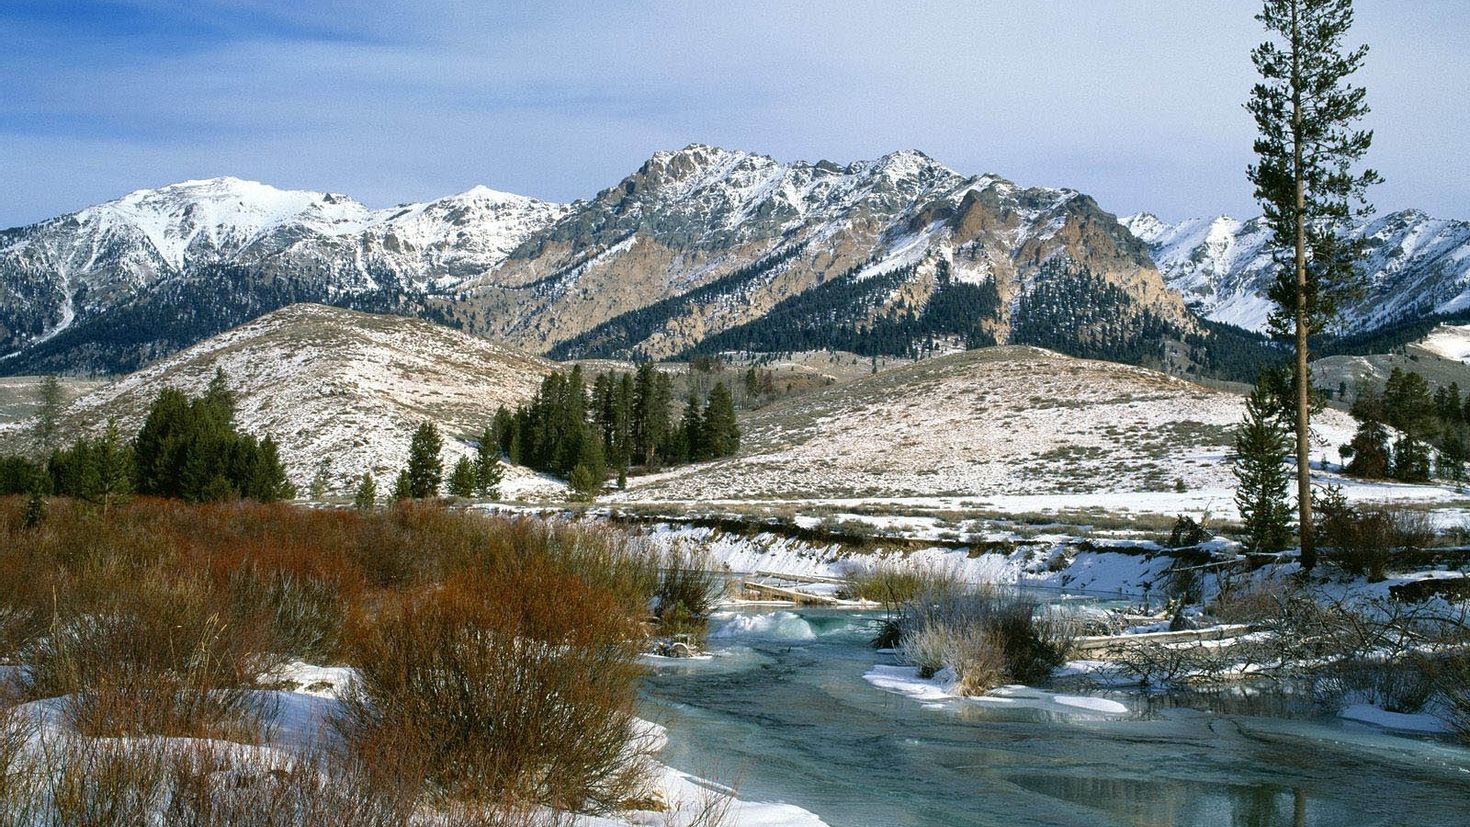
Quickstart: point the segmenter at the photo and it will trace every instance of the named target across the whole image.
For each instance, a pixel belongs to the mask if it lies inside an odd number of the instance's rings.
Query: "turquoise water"
[[[1395,736],[1320,714],[1303,701],[1277,696],[1148,696],[1112,693],[1133,711],[1126,715],[1066,714],[1047,708],[953,700],[931,705],[877,689],[862,678],[873,664],[892,662],[865,645],[877,615],[825,610],[797,610],[796,617],[765,615],[715,625],[711,660],[660,665],[646,684],[642,714],[669,727],[670,740],[662,760],[680,769],[735,785],[744,799],[789,802],[814,812],[834,827],[959,825],[1470,825],[1470,751],[1442,740]]]

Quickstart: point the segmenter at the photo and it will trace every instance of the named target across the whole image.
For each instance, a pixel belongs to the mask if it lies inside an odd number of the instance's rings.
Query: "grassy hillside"
[[[628,499],[677,500],[764,498],[798,499],[915,496],[978,496],[1167,491],[1181,480],[1191,489],[1230,489],[1230,470],[1225,460],[1242,408],[1241,397],[1140,368],[1071,358],[1036,348],[1002,347],[960,353],[893,368],[776,403],[748,415],[743,422],[745,437],[738,457],[631,480]],[[1336,448],[1350,437],[1352,424],[1345,414],[1330,410],[1319,419],[1316,457],[1336,455]]]
[[[466,334],[422,321],[307,304],[290,306],[194,346],[77,399],[64,413],[64,433],[80,433],[99,428],[108,416],[116,416],[126,431],[137,428],[158,391],[170,385],[198,394],[220,366],[239,395],[237,420],[245,430],[278,439],[291,477],[303,490],[324,462],[336,493],[348,493],[352,479],[368,470],[376,475],[383,494],[406,457],[411,432],[423,419],[437,422],[446,435],[446,460],[471,449],[465,441],[478,435],[500,404],[513,405],[529,397],[554,364]]]

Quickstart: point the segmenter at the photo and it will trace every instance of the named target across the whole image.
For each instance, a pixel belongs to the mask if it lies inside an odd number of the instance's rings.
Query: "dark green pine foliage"
[[[411,439],[407,467],[403,470],[407,477],[407,497],[413,499],[426,499],[438,496],[443,477],[442,452],[442,439],[436,426],[431,422],[425,421],[418,426]]]
[[[70,447],[53,451],[47,466],[52,491],[58,495],[71,496],[108,507],[126,498],[133,491],[134,461],[133,453],[123,442],[115,420],[110,420],[103,435],[95,440],[79,439]]]
[[[1451,430],[1446,435],[1442,441],[1437,467],[1437,472],[1440,477],[1459,484],[1464,483],[1466,478],[1466,462],[1470,457],[1470,448],[1467,448],[1466,440],[1459,431]]]
[[[1392,475],[1395,480],[1408,483],[1421,483],[1430,481],[1431,459],[1429,446],[1409,434],[1401,437],[1395,442],[1393,452]]]
[[[1437,407],[1427,381],[1417,373],[1404,371],[1395,367],[1386,382],[1382,396],[1383,413],[1387,425],[1417,440],[1426,440],[1437,428]]]
[[[13,495],[26,493],[32,488],[37,477],[46,475],[45,469],[25,457],[13,455],[0,456],[0,495]]]
[[[554,347],[548,354],[551,358],[561,360],[594,357],[643,358],[638,345],[676,320],[688,314],[691,307],[707,306],[725,302],[739,302],[744,295],[765,285],[778,273],[783,265],[802,251],[805,246],[799,244],[784,248],[693,290],[620,315]]]
[[[475,463],[475,492],[482,496],[492,499],[499,499],[499,486],[503,478],[500,443],[496,433],[502,425],[501,419],[498,414],[495,425],[483,433],[478,441]],[[512,427],[508,423],[504,427]]]
[[[1287,501],[1291,476],[1284,461],[1289,452],[1289,439],[1276,414],[1270,391],[1262,384],[1247,397],[1245,417],[1236,434],[1233,470],[1237,482],[1236,501],[1245,526],[1244,546],[1249,551],[1279,551],[1289,546],[1292,538],[1291,507]]]
[[[37,391],[37,407],[35,431],[35,440],[41,456],[45,456],[58,447],[62,439],[60,421],[61,413],[65,403],[64,395],[59,379],[54,375],[47,375],[41,382]]]
[[[651,468],[657,467],[660,458],[668,454],[672,431],[670,412],[672,400],[672,387],[670,377],[646,363],[640,366],[633,380],[630,431],[631,462]]]
[[[1349,50],[1343,43],[1353,22],[1353,0],[1265,0],[1259,18],[1272,38],[1251,51],[1260,78],[1246,106],[1256,122],[1258,135],[1253,146],[1258,162],[1247,169],[1272,236],[1271,251],[1277,256],[1277,274],[1267,293],[1276,306],[1270,321],[1274,332],[1293,340],[1298,393],[1295,440],[1299,519],[1303,526],[1313,525],[1310,470],[1309,358],[1311,336],[1327,329],[1345,302],[1361,294],[1361,277],[1357,265],[1364,241],[1346,238],[1348,222],[1372,211],[1363,198],[1367,187],[1381,180],[1374,170],[1354,171],[1372,144],[1372,133],[1354,126],[1368,111],[1364,89],[1348,82],[1367,56],[1367,46]],[[1316,562],[1312,531],[1302,532],[1302,566],[1309,571]]]
[[[740,439],[733,399],[724,382],[718,382],[712,390],[705,407],[701,424],[703,457],[708,459],[730,456],[738,450]]]
[[[728,455],[738,449],[740,435],[730,386],[717,381],[706,396],[691,386],[684,417],[677,425],[671,423],[670,408],[672,385],[668,375],[646,363],[634,374],[601,374],[593,379],[590,394],[585,388],[580,367],[574,367],[567,375],[553,374],[545,378],[534,397],[513,412],[501,407],[495,415],[493,429],[482,436],[483,445],[496,446],[516,462],[569,480],[577,473],[579,495],[586,497],[598,490],[609,475],[615,475],[622,487],[631,468],[640,465],[646,469]],[[707,431],[706,420],[714,425]]]
[[[691,391],[678,427],[675,450],[679,459],[684,462],[697,462],[706,458],[706,449],[702,416],[698,397]]]
[[[406,469],[400,471],[396,477],[392,491],[392,498],[396,501],[405,501],[413,498],[412,489],[412,481],[408,470]]]
[[[378,287],[369,291],[342,291],[331,287],[339,278],[325,267],[317,272],[264,272],[257,266],[222,264],[192,268],[195,278],[175,280],[97,316],[79,321],[44,342],[29,348],[5,366],[16,373],[51,373],[81,364],[102,372],[120,374],[131,372],[164,353],[171,353],[266,314],[297,302],[319,302],[361,311],[436,319],[435,308],[417,287],[383,268],[369,267],[368,279]],[[232,290],[220,291],[219,285],[231,285]]]
[[[361,511],[371,511],[375,509],[377,500],[377,486],[372,474],[365,472],[361,477],[354,496],[354,507]]]
[[[1361,421],[1346,453],[1351,458],[1344,472],[1350,475],[1370,479],[1384,479],[1390,475],[1391,467],[1388,430],[1382,423],[1374,419]]]
[[[295,492],[288,480],[275,442],[267,436],[263,441],[237,430],[233,421],[235,399],[222,372],[218,372],[203,396],[193,399],[177,389],[165,388],[155,400],[133,445],[137,493],[178,498],[196,502],[244,497],[266,502],[295,497]]]
[[[1032,345],[1079,357],[1153,366],[1163,363],[1165,339],[1181,337],[1182,332],[1173,325],[1137,303],[1126,291],[1086,269],[1059,259],[1045,263],[1029,288],[1018,300],[1010,339],[1011,343]]]
[[[908,266],[858,278],[866,266],[857,266],[839,276],[778,303],[763,317],[713,335],[689,350],[686,355],[713,354],[730,351],[761,352],[787,352],[811,350],[843,350],[866,356],[885,355],[915,358],[931,350],[939,339],[953,339],[966,349],[994,345],[996,341],[984,324],[998,318],[1000,301],[993,279],[977,285],[952,280],[948,263],[939,262],[935,289],[922,308],[886,305],[895,290],[915,277],[916,267]]]
[[[475,462],[462,455],[455,464],[451,472],[448,483],[448,491],[451,496],[462,498],[471,498],[477,493],[479,478]]]

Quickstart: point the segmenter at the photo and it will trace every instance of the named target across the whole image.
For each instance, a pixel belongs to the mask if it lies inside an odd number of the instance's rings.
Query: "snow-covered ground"
[[[246,764],[262,770],[290,766],[297,756],[317,749],[333,730],[329,721],[339,708],[338,698],[354,678],[354,671],[347,667],[315,665],[296,660],[261,677],[264,684],[281,687],[254,692],[256,702],[265,715],[262,728],[268,739],[258,745],[161,738],[135,739],[138,744],[167,745],[181,750],[214,746]],[[704,824],[709,812],[726,811],[729,827],[824,827],[824,822],[812,813],[790,804],[739,800],[737,790],[655,762],[650,764],[648,794],[666,805],[660,811],[632,811],[613,817],[580,816],[572,822],[579,827],[691,827]],[[80,737],[64,722],[62,697],[25,703],[16,710],[35,725],[26,747],[43,757],[67,739]],[[640,750],[656,754],[667,744],[667,734],[662,725],[635,719],[634,742]]]
[[[1242,397],[1141,368],[1071,358],[1035,348],[1007,347],[961,353],[915,363],[771,405],[745,419],[741,451],[736,457],[631,479],[628,491],[608,498],[614,501],[832,500],[935,497],[972,499],[1092,495],[1107,506],[1170,493],[1181,484],[1186,491],[1208,492],[1194,501],[1205,506],[1233,484],[1228,458],[1243,409]],[[1337,448],[1350,440],[1356,425],[1345,413],[1327,409],[1314,421],[1314,462],[1339,460]]]
[[[1440,325],[1416,344],[1420,348],[1440,357],[1454,361],[1465,362],[1470,359],[1470,325]]]
[[[237,424],[248,433],[276,438],[290,477],[302,492],[322,467],[330,480],[329,493],[350,496],[360,475],[372,472],[382,495],[390,491],[393,478],[405,462],[412,432],[425,419],[436,423],[445,437],[445,467],[473,451],[473,441],[490,424],[497,406],[513,406],[529,398],[555,364],[445,327],[401,317],[374,315],[319,305],[295,304],[208,340],[82,396],[65,409],[65,428],[83,433],[98,430],[113,416],[125,433],[135,432],[160,389],[173,386],[195,394],[202,392],[218,367],[224,370],[237,395]],[[561,483],[523,469],[508,469],[503,496],[559,496],[566,490]]]

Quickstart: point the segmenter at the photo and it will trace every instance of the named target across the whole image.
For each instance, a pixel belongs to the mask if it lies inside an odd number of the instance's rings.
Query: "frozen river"
[[[1130,710],[1122,715],[1063,710],[1044,702],[923,701],[883,691],[863,678],[874,665],[892,661],[866,645],[878,615],[830,610],[764,611],[715,620],[709,660],[664,662],[647,681],[642,714],[668,726],[671,741],[661,759],[684,771],[734,784],[742,799],[790,802],[815,813],[833,827],[1001,825],[1451,825],[1470,824],[1470,751],[1441,739],[1398,736],[1326,715],[1305,702],[1277,696],[1147,696],[1135,693],[1107,694]]]

